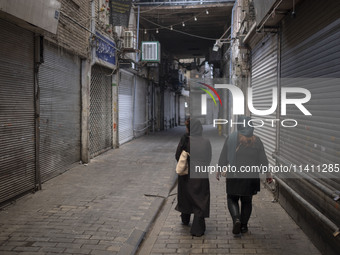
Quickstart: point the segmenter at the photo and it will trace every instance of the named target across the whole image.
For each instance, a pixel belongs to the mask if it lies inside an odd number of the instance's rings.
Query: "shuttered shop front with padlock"
[[[90,96],[90,105],[89,128],[90,132],[89,136],[90,142],[90,155],[92,158],[101,153],[107,150],[112,148],[112,134],[113,130],[112,125],[112,74],[111,76],[112,70],[98,65],[92,67],[91,75]]]
[[[34,37],[33,33],[0,19],[0,125],[0,203],[12,198],[27,191],[34,189],[36,180],[35,153],[35,124],[34,93]]]
[[[40,66],[39,71],[40,101],[40,148],[39,152],[41,177],[43,182],[65,171],[71,167],[73,163],[80,161],[81,113],[80,63],[79,58],[45,41],[44,48],[44,63]]]
[[[134,135],[133,130],[133,113],[134,115],[133,106],[134,106],[133,97],[134,78],[133,74],[123,70],[121,70],[119,74],[120,75],[119,80],[119,95],[118,99],[119,111],[119,122],[118,124],[119,142],[120,145],[129,141],[133,139]]]

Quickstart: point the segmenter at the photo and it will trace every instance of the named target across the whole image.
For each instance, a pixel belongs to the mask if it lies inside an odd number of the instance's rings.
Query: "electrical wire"
[[[61,14],[70,20],[75,24],[77,25],[88,32],[91,33],[92,36],[95,36],[93,37],[103,40],[97,36],[97,35],[87,28],[82,25],[78,22],[63,12],[61,10],[60,13]],[[109,46],[111,46],[116,50],[119,52],[121,52],[121,50],[116,47],[112,45]]]
[[[142,11],[139,12],[141,13],[145,13],[156,9],[160,7],[166,3],[164,1],[163,3],[155,7],[148,10]],[[137,8],[137,6],[133,6],[133,8]]]
[[[217,38],[212,38],[200,36],[188,33],[183,31],[177,30],[173,28],[172,30],[170,25],[170,27],[163,26],[147,19],[143,17],[140,17],[143,19],[149,22],[154,25],[159,26],[159,28],[166,29],[172,31],[173,31],[184,34],[189,36],[198,38],[206,40],[216,41],[217,40],[221,40],[224,35],[231,29],[231,26],[226,30],[220,38],[216,39]],[[142,30],[156,30],[154,29],[139,29]]]
[[[194,20],[195,18],[196,16],[196,18],[200,16],[204,13],[206,12],[204,11],[203,11],[199,13],[194,15],[194,16],[187,19],[181,21],[177,23],[170,25],[169,26],[169,27],[179,25],[183,23],[184,21],[184,23],[190,21],[190,20]],[[140,18],[144,19],[151,23],[153,22],[144,17],[140,16]],[[179,12],[177,13],[172,13],[165,16],[181,13],[182,13],[184,12]],[[154,29],[143,29],[148,31],[151,30],[156,30]],[[155,23],[153,24],[160,26],[161,28],[161,25]]]
[[[192,34],[182,31],[174,29],[174,28],[171,30],[171,27],[169,27],[163,26],[147,19],[143,17],[140,17],[143,19],[149,22],[154,25],[158,26],[159,28],[166,29],[172,31],[180,33],[193,37],[200,38],[200,39],[216,41],[218,39],[214,38],[210,38],[197,35]],[[140,29],[143,30],[156,30],[154,29]]]

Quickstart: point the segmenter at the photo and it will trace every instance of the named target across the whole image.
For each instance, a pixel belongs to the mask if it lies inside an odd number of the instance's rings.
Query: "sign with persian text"
[[[121,26],[128,27],[130,13],[131,5],[131,0],[110,0],[110,23],[114,26]]]

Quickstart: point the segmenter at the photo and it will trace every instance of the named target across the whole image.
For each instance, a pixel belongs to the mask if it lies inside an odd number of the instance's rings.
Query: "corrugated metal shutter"
[[[339,1],[306,1],[300,8],[300,14],[294,19],[285,19],[282,34],[282,60],[281,65],[282,87],[302,87],[308,89],[311,93],[311,100],[304,105],[311,112],[312,116],[306,116],[294,106],[287,108],[287,116],[281,116],[284,118],[297,120],[298,126],[292,129],[287,128],[280,131],[280,140],[279,155],[290,162],[297,165],[306,165],[339,164],[340,140],[340,103],[340,88],[339,84],[340,72],[340,21],[339,17],[340,5]],[[335,223],[340,223],[339,209],[333,206],[333,199],[314,188],[303,179],[296,180],[288,178],[287,182],[303,197]],[[340,184],[339,173],[327,173],[315,176],[315,181],[323,185],[335,194],[340,191]]]
[[[80,62],[79,58],[66,52],[55,46],[45,42],[44,49],[44,63],[40,66],[39,71],[40,103],[40,149],[39,151],[41,179],[45,181],[54,177],[70,168],[72,164],[80,161],[81,110],[80,67]]]
[[[14,197],[35,187],[35,135],[34,102],[34,38],[33,33],[0,19],[0,125],[0,203]]]
[[[147,86],[147,80],[144,79],[139,77],[136,77],[137,81],[136,88],[135,94],[136,92],[135,101],[136,99],[135,106],[135,121],[134,126],[135,136],[137,137],[143,135],[147,130],[148,125],[149,125],[146,114],[147,114],[147,103],[146,105],[147,91],[148,87]]]
[[[252,51],[251,81],[251,83],[253,94],[253,105],[256,110],[266,110],[271,108],[273,99],[272,90],[273,87],[277,87],[277,34],[269,34],[259,42]],[[272,155],[276,148],[276,126],[272,127],[272,121],[265,121],[264,125],[259,128],[255,128],[255,134],[260,137],[264,145],[268,159],[271,164],[275,165]],[[276,119],[276,112],[270,115],[263,116],[251,115],[252,119]],[[260,125],[263,123],[257,120],[253,125]]]
[[[175,102],[174,102],[175,104],[174,109],[175,107],[174,111],[176,112],[174,112],[175,116],[175,126],[178,126],[179,124],[179,99],[180,95],[179,94],[175,94]]]
[[[186,97],[182,96],[180,96],[179,99],[179,125],[185,125],[185,109],[186,109],[185,107]]]
[[[174,127],[175,119],[175,94],[176,93],[172,92],[170,94],[170,127],[172,128]]]
[[[90,155],[92,158],[101,153],[107,150],[112,148],[112,131],[113,133],[112,124],[112,81],[111,70],[98,65],[93,65],[91,72],[90,102],[90,106],[89,127],[90,133],[89,137],[90,143]]]
[[[163,92],[161,91],[160,87],[155,87],[155,106],[154,104],[155,110],[155,128],[158,132],[160,130],[165,126],[161,124],[162,118],[163,115],[162,110],[164,110],[164,108],[162,105],[162,96]]]
[[[119,93],[119,121],[118,125],[119,139],[119,143],[120,145],[124,143],[133,139],[133,89],[134,75],[125,71],[121,70],[120,72]]]
[[[209,97],[207,97],[207,115],[205,117],[205,124],[207,125],[211,125],[213,124],[214,114],[214,107],[217,107],[214,104],[213,100]]]
[[[169,128],[170,128],[170,110],[171,112],[170,105],[170,92],[166,90],[164,92],[164,128],[165,130]]]

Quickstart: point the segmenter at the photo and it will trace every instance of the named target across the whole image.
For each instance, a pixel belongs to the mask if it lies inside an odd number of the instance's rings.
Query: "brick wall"
[[[61,0],[61,12],[57,31],[57,35],[46,35],[45,38],[70,51],[79,56],[86,58],[89,56],[90,49],[89,45],[89,41],[90,33],[86,29],[90,30],[91,14],[91,4],[89,0]],[[80,26],[86,27],[84,29]]]
[[[56,35],[46,33],[44,38],[70,51],[76,55],[78,55],[84,58],[89,58],[90,50],[90,41],[91,33],[88,31],[91,30],[91,0],[60,0],[61,4],[61,10],[58,27]],[[109,3],[104,0],[94,0],[95,10],[96,31],[97,31],[114,39],[114,35],[112,27],[109,23]]]

